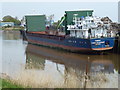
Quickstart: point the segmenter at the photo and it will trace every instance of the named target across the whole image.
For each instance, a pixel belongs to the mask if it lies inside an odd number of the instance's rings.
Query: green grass
[[[0,78],[0,90],[1,90],[2,86],[2,80]]]
[[[0,79],[0,88],[23,88],[23,87],[13,83],[9,81],[4,79]]]

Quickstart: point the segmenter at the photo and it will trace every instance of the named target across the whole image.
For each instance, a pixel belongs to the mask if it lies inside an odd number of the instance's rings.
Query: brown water
[[[47,47],[43,47],[30,44],[29,44],[25,41],[23,41],[21,36],[20,35],[19,31],[0,31],[0,38],[2,41],[2,68],[2,73],[6,73],[8,75],[17,83],[21,84],[25,86],[38,87],[53,87],[81,88],[118,88],[118,71],[120,68],[119,64],[120,54],[108,53],[104,55],[92,55],[73,53],[69,52],[60,50],[52,49]]]

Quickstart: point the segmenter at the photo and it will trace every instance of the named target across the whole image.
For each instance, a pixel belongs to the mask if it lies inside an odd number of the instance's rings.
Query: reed
[[[116,73],[101,73],[103,72],[95,73],[89,73],[86,75],[87,74],[80,72],[79,74],[77,71],[77,74],[74,70],[70,69],[71,72],[64,72],[63,76],[56,73],[47,71],[48,70],[41,70],[23,69],[25,70],[21,70],[18,74],[15,74],[15,77],[10,79],[10,81],[14,84],[27,88],[118,88],[118,74]]]
[[[60,79],[54,77],[54,76],[51,75],[53,74],[48,74],[47,72],[39,71],[40,72],[31,71],[27,70],[29,71],[23,71],[18,75],[17,76],[12,82],[17,83],[19,85],[21,85],[25,87],[38,88],[118,88],[118,84],[117,79],[118,81],[118,75],[116,74],[107,74],[103,73],[91,74],[87,76],[85,75],[81,75],[77,76],[74,74],[72,75],[70,74],[66,76],[58,78]]]

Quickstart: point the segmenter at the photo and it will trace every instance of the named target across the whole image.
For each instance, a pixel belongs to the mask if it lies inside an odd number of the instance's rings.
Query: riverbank
[[[24,88],[21,86],[16,84],[11,82],[11,81],[4,79],[0,78],[0,88]]]
[[[22,86],[17,84],[12,81],[11,81],[10,77],[5,74],[1,73],[3,74],[0,74],[0,88],[25,88]]]
[[[2,30],[11,30],[16,31],[23,30],[25,28],[18,26],[14,27],[2,27]]]
[[[3,78],[2,81],[2,88],[22,88],[20,89],[29,88],[118,88],[118,82],[115,81],[118,80],[118,74],[110,74],[100,73],[92,74],[84,75],[80,75],[80,79],[74,77],[76,76],[71,76],[70,74],[69,78],[70,76],[70,80],[66,79],[65,81],[61,81],[57,82],[56,79],[55,81],[51,75],[47,75],[46,77],[46,73],[44,76],[42,73],[38,74],[42,76],[37,77],[36,73],[30,72],[24,72],[19,74],[21,75],[16,77],[18,78],[12,79]]]

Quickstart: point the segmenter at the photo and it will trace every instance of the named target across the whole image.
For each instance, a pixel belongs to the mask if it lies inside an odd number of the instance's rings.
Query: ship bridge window
[[[89,28],[88,33],[91,33],[91,29],[90,30]]]
[[[91,20],[91,22],[94,22],[94,20]]]
[[[83,18],[78,19],[81,21],[82,19]]]

